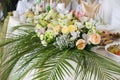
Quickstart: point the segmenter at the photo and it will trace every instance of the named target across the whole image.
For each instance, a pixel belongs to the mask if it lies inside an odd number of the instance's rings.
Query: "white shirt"
[[[33,1],[29,0],[31,1],[25,0],[22,0],[18,1],[16,12],[17,11],[21,16],[23,14],[34,5],[34,0]]]

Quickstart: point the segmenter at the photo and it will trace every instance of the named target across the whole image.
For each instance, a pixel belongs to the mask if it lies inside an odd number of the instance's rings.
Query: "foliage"
[[[115,74],[118,75],[120,75],[120,65],[114,61],[111,60],[105,57],[91,51],[87,50],[79,50],[75,48],[69,48],[62,50],[60,50],[54,47],[53,44],[49,44],[48,46],[44,47],[40,42],[39,38],[37,37],[35,32],[33,31],[24,30],[26,34],[22,34],[11,39],[12,38],[7,39],[5,43],[1,43],[0,46],[1,48],[2,46],[6,47],[7,51],[3,55],[2,59],[2,63],[0,66],[0,74],[1,80],[8,80],[14,70],[15,70],[14,80],[22,80],[30,71],[35,70],[36,70],[33,80],[67,80],[64,78],[67,74],[67,76],[72,77],[72,80],[116,80],[120,79],[116,77]],[[5,57],[6,55],[7,57],[7,58]]]

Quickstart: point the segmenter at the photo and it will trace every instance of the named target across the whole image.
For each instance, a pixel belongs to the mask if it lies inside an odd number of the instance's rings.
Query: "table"
[[[12,28],[15,26],[17,26],[21,24],[19,20],[20,19],[15,19],[14,17],[10,16],[8,25],[7,34],[6,38],[7,36],[7,38],[10,37],[10,34],[19,34],[19,31],[11,32]],[[111,58],[113,58],[109,56],[105,53],[107,53],[104,48],[98,47],[91,49],[95,52],[107,57]],[[32,76],[35,72],[37,70],[33,70],[32,72],[31,70],[31,73],[27,75],[24,79],[25,80],[32,80]],[[100,25],[98,28],[102,29],[100,30],[105,29],[109,30],[108,29],[107,27],[109,26],[106,27],[105,26],[102,28],[102,25],[101,28],[100,27]],[[66,75],[66,80],[73,80],[71,77],[67,76]],[[13,80],[14,79],[13,75],[14,77],[13,73],[10,77],[10,80]],[[70,63],[76,66],[76,64],[70,61]],[[112,26],[110,29],[109,27],[109,29],[113,30]],[[14,74],[14,69],[13,72]],[[120,30],[119,28],[118,30]],[[18,64],[17,66],[19,66]],[[114,31],[115,31],[115,30],[114,29]],[[73,74],[74,74],[74,73],[73,72]]]

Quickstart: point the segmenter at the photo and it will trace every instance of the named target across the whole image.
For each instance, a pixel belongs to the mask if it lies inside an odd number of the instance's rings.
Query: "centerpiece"
[[[64,14],[58,13],[58,12],[54,10],[49,10],[51,11],[42,14],[38,16],[38,17],[35,29],[36,32],[38,37],[40,38],[41,42],[42,45],[43,43],[43,46],[46,46],[52,43],[55,47],[61,49],[59,50],[63,49],[68,48],[73,48],[77,47],[80,50],[82,50],[86,48],[87,49],[91,47],[99,44],[101,40],[100,32],[96,29],[96,25],[95,21],[91,19],[92,20],[86,19],[88,18],[84,16],[84,13],[80,12],[82,13],[78,12],[72,11],[68,13]]]

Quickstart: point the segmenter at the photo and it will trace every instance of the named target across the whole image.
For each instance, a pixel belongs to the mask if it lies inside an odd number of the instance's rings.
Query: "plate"
[[[107,53],[106,54],[110,57],[118,62],[120,62],[120,56],[116,55],[117,54],[111,53],[111,52],[107,50],[110,46],[116,45],[120,45],[120,42],[113,42],[115,43],[108,44],[105,46],[105,50]]]

